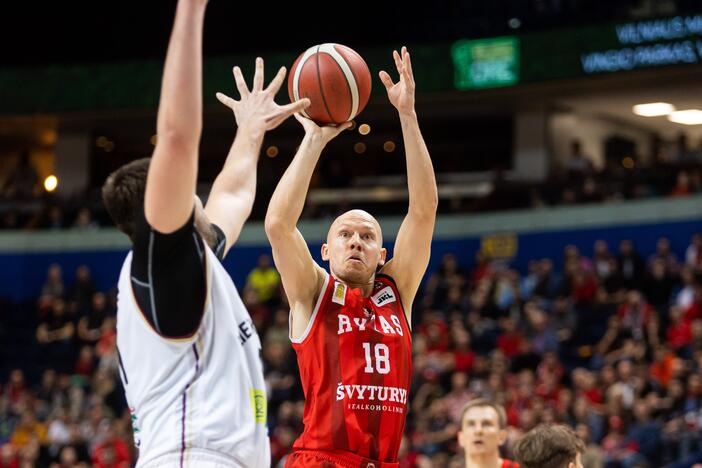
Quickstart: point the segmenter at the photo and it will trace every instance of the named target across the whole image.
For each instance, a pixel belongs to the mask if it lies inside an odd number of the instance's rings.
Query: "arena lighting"
[[[370,125],[366,124],[363,124],[358,127],[358,132],[362,135],[366,135],[370,133],[371,129]]]
[[[51,192],[55,190],[58,184],[58,178],[54,175],[50,175],[45,179],[44,183],[44,187],[47,192]]]
[[[361,154],[365,152],[366,150],[366,146],[364,143],[360,142],[359,142],[354,145],[354,150],[357,154]]]
[[[702,124],[702,110],[696,109],[689,109],[685,110],[673,112],[668,115],[668,120],[672,122],[687,125],[698,125]]]
[[[279,151],[277,146],[273,145],[274,146],[269,146],[266,151],[267,156],[270,158],[274,158],[278,155]]]
[[[642,116],[647,117],[651,117],[667,115],[675,111],[675,107],[671,104],[663,102],[655,102],[653,103],[649,103],[634,105],[632,108],[633,113]]]

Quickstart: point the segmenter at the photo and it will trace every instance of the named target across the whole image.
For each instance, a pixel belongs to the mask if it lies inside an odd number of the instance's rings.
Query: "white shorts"
[[[166,454],[150,460],[142,464],[138,459],[136,468],[154,468],[158,467],[179,468],[247,468],[245,464],[236,459],[221,453],[202,449],[188,448],[183,454],[174,452]]]

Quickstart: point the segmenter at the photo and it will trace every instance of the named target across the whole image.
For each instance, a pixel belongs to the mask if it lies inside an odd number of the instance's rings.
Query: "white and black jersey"
[[[165,235],[151,229],[141,213],[133,250],[126,258],[119,279],[117,337],[121,374],[131,414],[135,441],[139,449],[138,467],[170,466],[189,467],[269,467],[270,451],[266,425],[266,395],[260,355],[261,343],[248,314],[229,275],[220,262],[226,238],[215,226],[217,245],[212,248],[204,242],[194,227],[193,217],[178,231]]]

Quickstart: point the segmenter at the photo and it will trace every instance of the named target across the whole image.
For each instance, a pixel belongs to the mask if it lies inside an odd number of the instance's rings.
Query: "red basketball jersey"
[[[295,449],[348,451],[366,458],[383,462],[396,462],[407,414],[412,360],[410,331],[397,288],[391,277],[377,274],[372,294],[364,299],[359,289],[351,289],[329,275],[321,292],[305,333],[297,340],[293,340],[293,346],[297,354],[302,384],[305,394],[304,431],[294,444]]]
[[[520,468],[519,464],[513,461],[505,459],[503,459],[502,468]]]

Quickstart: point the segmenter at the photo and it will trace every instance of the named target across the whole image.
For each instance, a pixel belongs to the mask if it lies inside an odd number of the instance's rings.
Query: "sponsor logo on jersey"
[[[396,301],[396,297],[391,287],[387,286],[381,290],[373,296],[372,295],[372,300],[375,305],[379,307],[386,304]]]
[[[345,305],[346,285],[345,285],[337,281],[336,280],[332,297],[332,302],[342,305]]]
[[[250,400],[254,415],[255,422],[264,424],[266,423],[267,407],[267,401],[265,391],[256,389],[250,389]]]
[[[336,401],[348,400],[347,407],[352,410],[375,411],[385,411],[397,413],[404,413],[407,402],[407,390],[402,388],[396,387],[369,385],[360,385],[358,384],[346,385],[339,383],[336,392]]]

